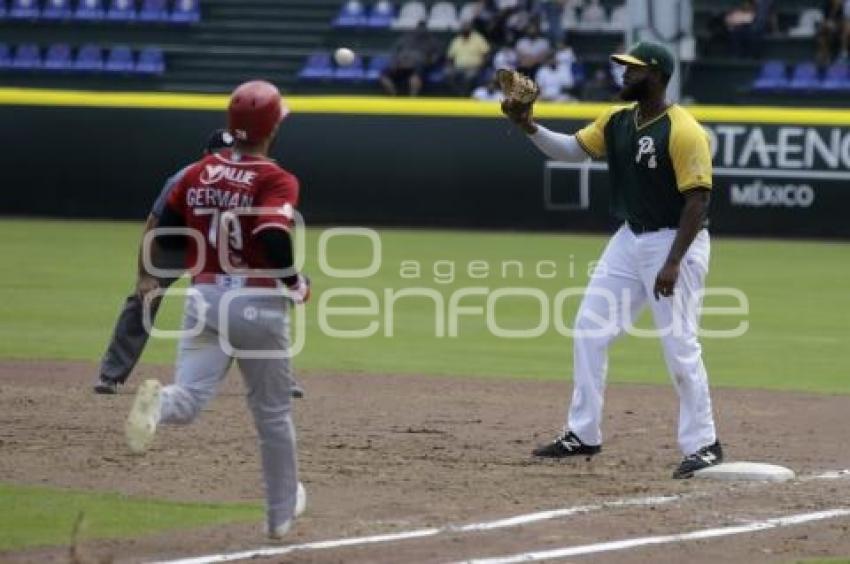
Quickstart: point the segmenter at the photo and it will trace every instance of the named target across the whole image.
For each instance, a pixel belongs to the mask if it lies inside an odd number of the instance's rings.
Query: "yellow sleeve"
[[[591,157],[599,159],[606,157],[605,129],[612,115],[623,108],[620,106],[615,106],[605,111],[593,122],[589,124],[575,134],[575,137],[579,144]]]
[[[712,169],[711,154],[708,134],[697,121],[680,109],[683,114],[674,115],[671,124],[670,144],[669,151],[674,170],[679,191],[683,192],[696,188],[712,188]]]

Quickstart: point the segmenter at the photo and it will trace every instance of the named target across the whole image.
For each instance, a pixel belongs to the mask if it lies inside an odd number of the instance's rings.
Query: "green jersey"
[[[690,114],[678,105],[672,105],[663,114],[648,122],[638,126],[636,117],[637,109],[636,105],[613,107],[576,134],[576,139],[589,155],[595,158],[604,158],[608,160],[611,189],[611,211],[614,216],[635,226],[649,230],[677,227],[685,199],[683,193],[694,188],[710,189],[712,185],[712,166],[708,134]]]

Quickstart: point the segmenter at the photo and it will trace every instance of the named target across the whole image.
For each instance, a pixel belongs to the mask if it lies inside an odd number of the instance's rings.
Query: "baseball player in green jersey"
[[[527,134],[532,142],[552,160],[580,162],[588,157],[608,160],[611,190],[610,212],[623,223],[607,245],[579,307],[574,328],[574,389],[564,432],[556,440],[533,451],[536,457],[553,458],[595,455],[601,451],[602,435],[601,428],[608,348],[619,335],[633,327],[638,314],[649,304],[663,348],[665,361],[680,399],[678,443],[684,457],[672,477],[689,478],[698,470],[722,462],[723,453],[715,431],[707,377],[697,336],[702,295],[709,262],[710,244],[706,223],[712,184],[711,157],[707,133],[683,107],[666,103],[666,88],[675,68],[674,56],[662,45],[646,42],[636,44],[627,54],[612,55],[612,60],[626,67],[621,97],[628,105],[614,106],[573,136],[553,132],[533,122],[533,103],[503,102],[502,111]]]

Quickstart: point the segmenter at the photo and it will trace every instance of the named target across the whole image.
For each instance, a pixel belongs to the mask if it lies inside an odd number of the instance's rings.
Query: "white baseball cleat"
[[[295,519],[296,518],[303,514],[306,508],[306,491],[302,483],[299,481],[297,488],[295,514],[293,518],[286,521],[273,529],[267,529],[267,536],[272,540],[280,540],[288,533],[292,526]]]
[[[125,432],[128,446],[131,451],[138,454],[145,452],[153,440],[160,417],[160,399],[162,386],[158,380],[150,379],[145,381],[139,386],[133,404],[125,425]]]

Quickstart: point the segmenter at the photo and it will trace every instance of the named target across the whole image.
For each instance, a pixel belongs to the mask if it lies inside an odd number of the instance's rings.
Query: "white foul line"
[[[837,471],[830,471],[817,475],[803,477],[799,478],[800,481],[819,480],[823,480],[842,479],[850,477],[850,469],[844,469]]]
[[[293,552],[348,547],[400,541],[430,537],[445,533],[457,533],[483,531],[512,527],[610,508],[658,505],[669,503],[693,496],[681,495],[629,498],[590,505],[584,505],[520,515],[492,521],[462,525],[454,525],[378,535],[320,541],[280,547],[271,547],[232,553],[194,557],[158,562],[154,564],[208,564],[241,560],[262,557],[280,556]]]
[[[645,546],[664,544],[727,536],[801,524],[821,520],[850,516],[850,509],[839,508],[831,510],[773,518],[744,525],[694,531],[686,533],[636,538],[534,552],[488,558],[475,559],[459,562],[455,564],[511,564],[556,559],[628,549]]]
[[[279,556],[298,551],[318,550],[394,542],[437,536],[444,533],[451,533],[485,531],[512,527],[610,508],[638,506],[660,505],[698,496],[698,494],[682,494],[669,496],[627,498],[590,505],[584,505],[519,515],[492,521],[462,525],[452,525],[371,536],[335,539],[278,547],[270,547],[238,552],[160,561],[152,564],[210,564],[264,557]],[[841,479],[850,477],[850,470],[842,470],[798,478],[802,481],[814,479]]]

